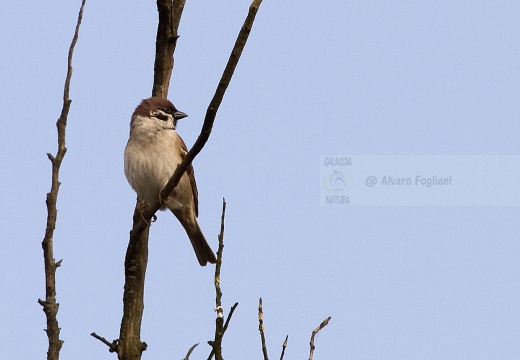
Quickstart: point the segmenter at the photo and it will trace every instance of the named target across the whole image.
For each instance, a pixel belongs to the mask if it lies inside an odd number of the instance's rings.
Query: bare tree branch
[[[224,333],[224,320],[223,309],[221,305],[222,292],[220,286],[220,274],[224,244],[223,242],[224,234],[224,225],[226,205],[225,199],[223,198],[221,221],[221,227],[220,232],[218,237],[219,243],[217,254],[217,258],[215,270],[214,281],[215,288],[216,294],[216,304],[215,309],[217,313],[216,321],[215,334],[214,340],[212,344],[213,348],[213,352],[216,360],[222,360],[222,340]]]
[[[61,260],[56,263],[54,258],[53,249],[53,237],[57,219],[57,201],[60,184],[59,179],[59,173],[62,161],[67,150],[65,140],[67,120],[71,102],[69,98],[69,91],[72,72],[72,61],[73,53],[78,37],[85,4],[85,0],[82,0],[74,35],[68,53],[68,65],[64,88],[63,99],[63,104],[61,114],[56,124],[58,135],[58,149],[55,157],[48,153],[47,155],[52,164],[52,178],[51,189],[46,198],[48,216],[44,238],[42,244],[44,255],[45,278],[46,288],[46,296],[45,301],[38,299],[38,303],[42,306],[46,315],[47,323],[46,333],[49,341],[49,345],[47,355],[47,360],[55,360],[59,359],[59,354],[63,341],[59,339],[60,330],[57,319],[59,305],[56,301],[56,282],[55,278],[56,270],[61,264]]]
[[[123,298],[123,314],[120,331],[118,351],[119,359],[140,359],[143,351],[147,349],[147,344],[140,339],[141,325],[144,308],[144,286],[148,257],[149,226],[140,222],[141,214],[136,203],[133,219],[133,228],[130,234],[130,239],[125,258],[125,284]],[[156,42],[156,53],[154,69],[154,81],[152,91],[152,96],[167,97],[170,80],[174,62],[173,57],[178,36],[178,29],[185,0],[157,0],[157,6],[159,18]]]
[[[284,342],[282,346],[282,354],[281,352],[280,360],[283,360],[284,355],[286,347],[287,347],[288,341],[288,335],[287,335]]]
[[[262,299],[260,296],[258,309],[259,329],[260,335],[261,337],[262,349],[264,360],[268,360],[267,348],[266,345],[264,331],[265,329],[263,323],[263,314]]]
[[[189,360],[189,357],[193,351],[199,344],[200,343],[197,343],[195,344],[189,349],[187,354],[183,360]]]
[[[154,71],[154,82],[152,92],[152,96],[167,98],[170,81],[174,63],[174,59],[173,55],[175,50],[178,37],[178,29],[183,9],[185,4],[185,0],[173,0],[166,1],[162,0],[158,0],[157,5],[159,16],[159,23],[156,41],[156,53]]]
[[[238,302],[236,302],[231,308],[228,316],[225,322],[223,330],[224,332],[225,333],[228,327],[230,321],[235,310],[238,305]]]
[[[99,340],[109,347],[109,351],[112,352],[117,352],[118,344],[118,340],[115,340],[111,343],[103,337],[102,337],[98,335],[94,332],[93,331],[90,335]]]
[[[117,351],[119,359],[124,360],[137,359],[141,359],[142,352],[146,350],[147,344],[140,339],[142,317],[144,308],[144,286],[147,262],[148,260],[148,242],[149,226],[145,231],[133,241],[129,242],[125,258],[125,282],[123,298],[123,313]],[[134,224],[138,222],[140,217],[140,212],[136,205],[133,218]]]
[[[310,344],[310,351],[309,360],[312,360],[313,358],[313,354],[315,349],[314,340],[317,333],[326,326],[327,326],[331,318],[330,316],[324,320],[317,328],[313,330],[311,337]]]
[[[235,310],[238,305],[238,302],[236,302],[231,308],[228,316],[225,322],[223,329],[223,330],[224,335],[228,327],[230,321]],[[208,360],[211,360],[213,357],[214,356],[213,341],[208,341],[208,342],[212,347],[212,349],[209,356],[208,355]]]

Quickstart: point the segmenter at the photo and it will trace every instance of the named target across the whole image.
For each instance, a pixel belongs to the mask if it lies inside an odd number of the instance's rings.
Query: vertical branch
[[[47,212],[48,212],[46,228],[42,246],[44,254],[45,280],[46,286],[46,296],[45,301],[39,299],[38,302],[43,308],[46,315],[47,325],[46,331],[49,343],[47,355],[47,360],[55,360],[59,359],[59,354],[63,341],[59,339],[60,330],[57,319],[59,305],[56,301],[56,281],[55,276],[57,267],[61,265],[61,261],[55,262],[53,251],[53,237],[57,219],[57,201],[60,184],[59,179],[59,173],[62,161],[67,150],[65,140],[67,120],[71,102],[69,95],[70,82],[72,74],[72,62],[73,52],[77,41],[85,4],[85,0],[83,0],[80,9],[73,39],[69,48],[67,73],[64,87],[62,111],[56,124],[58,136],[58,149],[55,157],[48,153],[47,155],[52,165],[52,172],[51,189],[46,198]]]
[[[220,273],[222,261],[222,257],[224,245],[223,241],[224,235],[224,225],[226,205],[225,199],[223,199],[221,222],[221,227],[220,232],[218,237],[219,243],[217,254],[217,259],[216,263],[214,281],[216,293],[216,304],[215,309],[217,313],[216,321],[215,336],[213,343],[213,351],[216,360],[222,360],[222,340],[224,333],[224,319],[223,310],[221,302],[222,294],[220,286]]]
[[[154,71],[154,82],[152,92],[152,96],[167,98],[170,80],[174,64],[174,59],[173,55],[175,50],[178,37],[178,28],[185,3],[185,0],[157,0],[157,6],[159,14],[159,22],[156,41],[156,51]]]
[[[238,302],[236,302],[231,308],[228,316],[224,324],[222,334],[222,338],[223,336],[227,330],[229,323],[235,310],[238,305]],[[214,343],[214,341],[208,341],[208,342],[212,347],[212,349],[209,356],[208,355],[208,360],[211,360],[215,353],[213,345]],[[222,312],[223,310],[224,309],[220,309]],[[219,309],[215,309],[218,311]]]
[[[263,309],[262,298],[260,298],[259,301],[258,312],[259,326],[259,330],[261,337],[262,350],[263,354],[264,360],[268,360],[267,347],[266,348],[265,335],[264,333],[265,329],[263,323]]]
[[[147,344],[141,341],[140,335],[144,304],[144,287],[148,256],[149,225],[143,226],[141,219],[141,212],[136,204],[133,219],[133,225],[125,258],[125,282],[123,298],[123,315],[121,324],[119,340],[116,347],[119,359],[140,359],[143,351],[147,349]],[[167,97],[169,84],[173,66],[173,56],[178,36],[177,32],[185,0],[157,0],[157,6],[159,18],[156,42],[156,53],[154,69],[154,80],[152,96]]]
[[[140,359],[143,351],[147,349],[147,344],[141,341],[140,337],[142,317],[144,308],[144,286],[148,256],[148,241],[149,227],[147,227],[136,240],[129,242],[125,258],[125,282],[123,298],[123,314],[120,331],[119,341],[117,345],[117,351],[119,359],[127,360],[134,359]],[[140,212],[137,206],[134,212],[134,224],[139,221],[140,216]],[[131,233],[135,231],[134,228]]]

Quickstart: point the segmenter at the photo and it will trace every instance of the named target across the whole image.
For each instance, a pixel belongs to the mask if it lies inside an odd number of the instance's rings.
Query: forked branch
[[[196,141],[184,159],[178,166],[168,182],[160,193],[161,198],[166,199],[176,186],[182,176],[194,159],[200,152],[206,143],[211,133],[213,125],[216,115],[232,77],[248,38],[257,12],[262,0],[254,0],[250,6],[248,14],[240,31],[214,95],[207,109],[201,132]],[[138,224],[133,229],[130,241],[134,241],[142,232],[147,227],[146,223],[143,219],[149,222],[161,206],[158,198],[144,213]]]
[[[117,344],[117,351],[119,359],[140,359],[142,353],[148,345],[140,340],[141,324],[144,306],[144,285],[148,256],[148,225],[160,206],[159,197],[157,201],[153,204],[142,214],[136,207],[134,214],[134,221],[125,259],[125,286],[123,298],[124,306],[119,340]],[[261,0],[254,0],[250,7],[248,15],[240,32],[214,96],[208,107],[200,135],[191,149],[183,160],[177,167],[174,173],[160,194],[162,199],[166,199],[178,183],[180,179],[198,153],[202,150],[210,135],[216,115],[245,45]],[[152,95],[166,98],[173,64],[173,55],[178,36],[177,31],[185,0],[156,0],[159,13],[159,23],[157,37],[156,57]]]

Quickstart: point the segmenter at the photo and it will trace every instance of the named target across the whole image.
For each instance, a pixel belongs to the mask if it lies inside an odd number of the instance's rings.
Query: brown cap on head
[[[171,113],[175,113],[177,110],[173,104],[168,100],[163,98],[157,97],[153,97],[146,99],[142,100],[140,104],[135,110],[132,116],[133,117],[137,115],[146,116],[150,116],[150,114],[157,110],[163,110],[170,109]]]

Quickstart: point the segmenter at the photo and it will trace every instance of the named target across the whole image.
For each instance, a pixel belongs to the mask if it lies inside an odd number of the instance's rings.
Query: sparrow
[[[187,147],[176,131],[177,121],[188,116],[179,110],[167,99],[156,97],[143,100],[136,108],[131,118],[129,139],[124,152],[124,167],[125,175],[131,187],[137,192],[138,202],[147,207],[153,203],[161,195],[158,195],[187,153]],[[198,260],[201,266],[216,262],[215,254],[207,242],[197,222],[198,210],[198,192],[195,179],[193,166],[191,164],[181,178],[178,184],[167,199],[161,199],[161,210],[169,209],[179,221],[184,228],[190,240]]]

